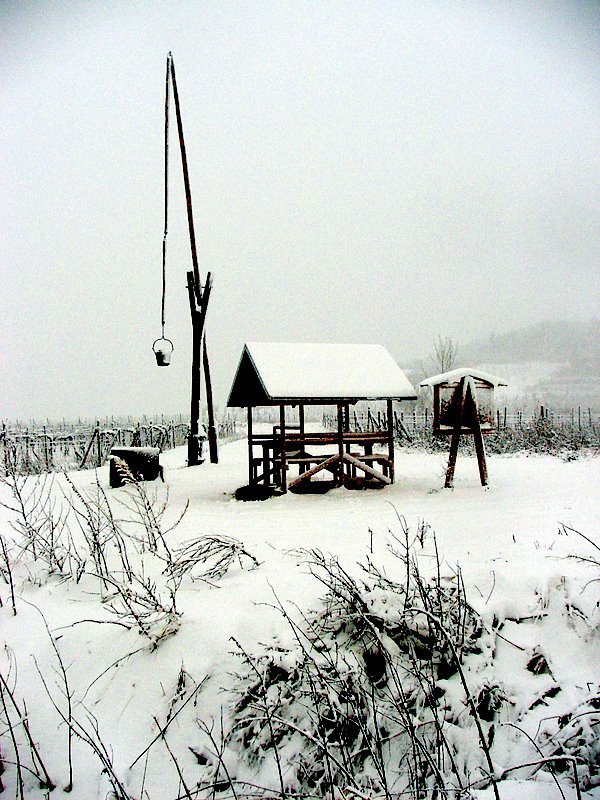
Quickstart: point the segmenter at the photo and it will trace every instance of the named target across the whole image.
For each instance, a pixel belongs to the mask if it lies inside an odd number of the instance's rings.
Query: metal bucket
[[[156,358],[157,366],[169,366],[171,362],[171,356],[174,349],[173,343],[168,339],[162,338],[156,340],[153,344],[153,350]]]

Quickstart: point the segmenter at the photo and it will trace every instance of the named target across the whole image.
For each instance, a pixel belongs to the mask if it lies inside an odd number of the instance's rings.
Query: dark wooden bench
[[[111,488],[117,488],[131,482],[128,471],[135,481],[146,480],[155,480],[159,477],[163,480],[163,469],[159,462],[160,449],[152,447],[113,447],[111,451],[109,466],[109,480]],[[125,463],[126,469],[121,465]]]

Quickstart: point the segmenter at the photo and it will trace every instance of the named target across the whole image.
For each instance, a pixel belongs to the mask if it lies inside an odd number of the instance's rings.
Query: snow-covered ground
[[[260,566],[242,553],[222,577],[201,581],[198,570],[186,573],[176,593],[176,616],[155,629],[164,633],[157,646],[108,610],[115,594],[89,573],[78,581],[53,573],[29,552],[19,552],[20,539],[9,525],[12,513],[0,508],[1,532],[10,547],[17,613],[13,615],[8,583],[0,583],[2,638],[1,672],[22,712],[26,703],[29,729],[56,788],[48,795],[24,769],[33,765],[27,746],[20,745],[26,798],[67,797],[89,800],[110,796],[111,782],[96,751],[80,737],[73,740],[73,791],[68,795],[68,727],[61,717],[71,715],[79,732],[106,747],[106,759],[112,766],[114,796],[160,800],[213,795],[196,789],[221,742],[221,725],[227,734],[234,672],[240,672],[240,659],[231,652],[239,647],[252,654],[264,646],[292,648],[293,635],[276,604],[281,603],[295,620],[319,606],[325,588],[308,570],[306,550],[335,555],[350,574],[358,576],[367,558],[394,576],[401,566],[389,547],[407,526],[412,537],[425,530],[424,542],[414,545],[423,575],[436,573],[435,542],[443,576],[461,572],[468,599],[490,631],[498,630],[493,660],[466,662],[466,677],[472,695],[485,681],[501,687],[505,701],[496,719],[495,773],[556,751],[557,732],[585,710],[585,725],[577,735],[597,738],[600,654],[597,566],[572,557],[595,558],[600,553],[576,531],[599,544],[600,460],[590,456],[571,461],[536,456],[488,457],[490,487],[481,488],[475,459],[459,455],[453,490],[444,490],[444,455],[398,451],[395,484],[377,491],[333,490],[323,495],[287,495],[262,502],[236,502],[232,492],[247,481],[245,440],[222,446],[219,464],[186,468],[184,448],[161,455],[166,482],[144,485],[149,497],[169,501],[161,526],[166,531],[190,502],[182,522],[165,536],[170,550],[207,535],[237,539]],[[525,769],[511,773],[498,785],[502,799],[576,798],[569,768],[560,775],[561,790],[547,772]],[[108,489],[108,467],[96,471],[69,475],[81,496],[99,497],[96,481],[105,489],[115,518],[133,519],[131,488]],[[6,797],[18,796],[11,735],[6,725],[7,708],[19,742],[24,734],[6,691],[0,711],[0,752],[5,761],[4,781]],[[274,765],[241,763],[244,754],[228,749],[222,760],[234,777],[263,784],[272,777],[272,796],[280,796]],[[146,552],[139,557],[146,574],[164,592],[163,561]],[[58,477],[52,489],[57,513],[74,490]],[[548,668],[536,675],[525,668],[535,653],[542,652]],[[600,797],[600,790],[586,782],[590,767],[581,766],[585,797]],[[81,532],[72,512],[69,527],[76,543]],[[493,787],[473,791],[477,798],[494,798]],[[0,486],[0,500],[12,504],[8,486]],[[235,796],[231,786],[224,786],[216,797]],[[338,797],[360,797],[341,785]],[[67,673],[67,691],[57,652]]]

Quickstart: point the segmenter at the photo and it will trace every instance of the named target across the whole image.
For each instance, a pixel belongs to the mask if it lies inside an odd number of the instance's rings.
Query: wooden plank
[[[392,482],[390,478],[370,467],[359,459],[346,453],[343,456],[343,460],[351,464],[362,471],[387,485],[391,484]]]
[[[287,488],[291,490],[291,489],[305,481],[309,480],[316,474],[324,469],[334,472],[331,468],[334,464],[339,463],[339,455],[337,454],[331,456],[317,465],[313,468],[304,472],[295,479],[289,483]]]
[[[306,433],[303,437],[300,433],[287,432],[285,441],[290,442],[308,444],[336,444],[339,440],[339,434],[335,432]],[[381,432],[369,433],[343,432],[343,441],[357,444],[370,443],[387,443],[388,439],[388,434],[386,430]],[[269,434],[262,434],[262,438],[274,438]]]
[[[288,464],[309,464],[313,462],[319,463],[326,459],[331,457],[331,454],[323,455],[311,456],[288,456],[286,460]],[[335,454],[336,458],[338,454]]]

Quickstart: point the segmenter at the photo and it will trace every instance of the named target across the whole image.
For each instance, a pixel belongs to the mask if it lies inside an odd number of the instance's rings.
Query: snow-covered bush
[[[449,571],[440,564],[434,537],[425,542],[426,525],[409,545],[409,530],[401,517],[404,538],[393,538],[388,547],[396,558],[391,577],[368,558],[356,575],[346,570],[338,559],[314,550],[302,554],[304,564],[325,589],[320,608],[309,612],[289,608],[277,599],[276,606],[286,622],[287,634],[261,646],[246,646],[234,639],[239,665],[229,690],[232,694],[219,747],[213,738],[212,756],[203,755],[201,785],[235,793],[250,784],[263,787],[264,796],[330,797],[408,797],[469,798],[484,786],[498,798],[498,784],[519,771],[529,777],[543,769],[549,780],[574,778],[586,789],[599,783],[600,746],[595,731],[600,722],[600,695],[590,686],[576,695],[562,689],[553,672],[553,651],[529,649],[511,640],[518,625],[527,639],[536,628],[564,623],[564,638],[558,629],[556,641],[585,641],[598,634],[588,610],[577,610],[581,631],[571,624],[576,607],[564,580],[544,587],[521,618],[481,614],[466,599],[460,570]]]
[[[369,560],[362,566],[362,578],[352,577],[337,560],[314,550],[304,554],[306,565],[326,589],[320,610],[295,618],[280,604],[292,636],[291,644],[275,643],[251,654],[236,643],[241,665],[233,690],[236,696],[226,743],[265,781],[272,780],[274,764],[280,793],[335,798],[344,786],[373,797],[412,791],[414,797],[433,792],[442,797],[464,793],[476,777],[490,782],[489,729],[504,698],[499,691],[486,706],[481,694],[473,697],[464,677],[468,658],[487,663],[493,658],[494,638],[465,599],[460,572],[444,578],[439,572],[426,579],[406,542],[395,540],[391,548],[401,563],[404,579],[390,578]]]

